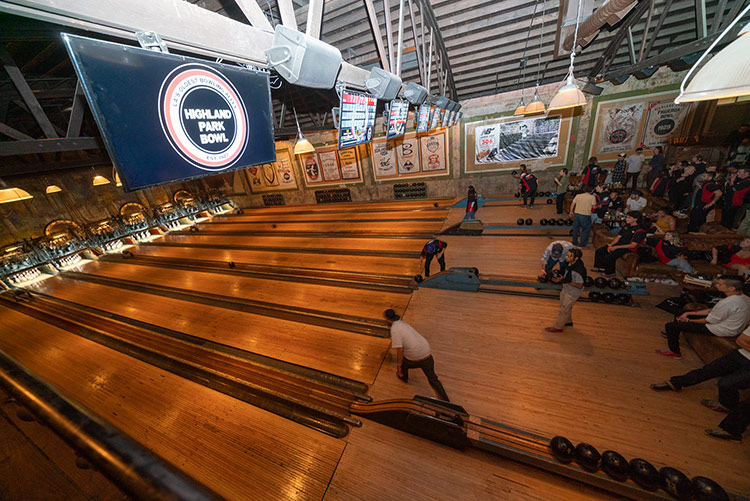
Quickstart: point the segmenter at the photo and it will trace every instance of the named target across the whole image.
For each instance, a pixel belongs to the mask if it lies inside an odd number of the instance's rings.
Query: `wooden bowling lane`
[[[381,320],[384,309],[392,308],[403,312],[410,296],[400,293],[396,293],[282,281],[241,276],[217,275],[208,272],[186,271],[175,271],[174,269],[133,265],[123,262],[90,262],[75,268],[88,274],[140,283],[219,295],[229,297],[235,297],[305,309],[311,309],[334,314]]]
[[[265,213],[271,214],[276,213],[310,213],[339,212],[345,211],[352,212],[366,211],[403,210],[424,210],[443,209],[448,208],[455,203],[456,199],[416,199],[412,200],[405,200],[382,202],[356,202],[348,203],[297,205],[285,206],[261,207],[244,208],[245,214],[252,212],[260,214]]]
[[[132,318],[144,323],[175,331],[282,361],[370,384],[374,381],[390,342],[386,339],[259,315],[231,310],[97,284],[64,278],[57,276],[28,287],[33,291],[122,317],[126,320]]]
[[[227,499],[322,499],[343,450],[345,443],[174,375],[17,312],[0,306],[0,324],[4,327],[0,342],[0,349],[80,403],[175,466]]]
[[[346,222],[302,222],[298,221],[271,223],[267,222],[244,222],[234,223],[208,222],[195,224],[199,231],[208,233],[213,232],[240,233],[269,232],[283,233],[290,232],[320,234],[324,233],[337,234],[382,234],[386,235],[413,234],[428,235],[439,232],[443,225],[443,219],[429,221],[395,221],[361,222],[354,221]]]
[[[745,472],[735,466],[750,460],[750,440],[742,443],[720,441],[706,436],[702,430],[716,427],[724,416],[699,405],[700,398],[716,399],[715,380],[678,392],[653,392],[648,385],[703,365],[691,349],[684,347],[682,360],[665,360],[653,351],[665,348],[665,341],[658,333],[671,316],[655,308],[629,308],[607,304],[577,303],[573,311],[574,326],[563,333],[548,333],[543,330],[555,320],[559,305],[555,300],[420,289],[414,293],[404,318],[429,340],[435,360],[435,369],[451,400],[472,414],[544,436],[564,435],[574,443],[588,442],[600,450],[613,449],[629,459],[640,457],[658,466],[673,466],[691,476],[702,475],[714,479],[730,492],[750,497],[750,487]],[[434,395],[423,375],[416,372],[406,385],[395,377],[394,358],[390,355],[370,392],[375,400]]]
[[[218,261],[262,265],[268,267],[278,267],[337,272],[355,272],[377,274],[396,277],[412,276],[418,272],[419,261],[417,253],[412,257],[353,255],[275,251],[269,251],[217,248],[155,246],[146,244],[137,246],[136,255],[162,258]]]
[[[442,219],[448,214],[448,208],[440,210],[436,209],[432,210],[410,209],[382,211],[368,211],[360,212],[356,211],[326,212],[268,214],[268,213],[257,214],[251,210],[246,210],[244,214],[235,214],[221,215],[210,220],[217,223],[224,222],[275,222],[306,221],[346,221],[379,220],[395,221],[406,220],[425,220]]]

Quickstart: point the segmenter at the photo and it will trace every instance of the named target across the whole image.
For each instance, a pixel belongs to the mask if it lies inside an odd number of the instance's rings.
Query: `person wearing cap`
[[[395,351],[397,360],[396,376],[404,382],[408,384],[408,371],[412,368],[420,368],[427,378],[430,385],[442,401],[450,402],[444,388],[434,370],[434,359],[430,351],[430,346],[426,339],[407,323],[401,320],[399,315],[392,309],[386,309],[383,315],[390,325],[391,346]]]
[[[540,277],[551,272],[559,262],[561,268],[568,250],[574,248],[572,243],[563,240],[559,240],[551,243],[545,250],[541,259],[541,270],[539,274]]]
[[[647,203],[647,199],[644,198],[641,191],[636,189],[631,191],[630,197],[626,203],[626,212],[636,211],[640,212],[646,207]]]
[[[563,332],[563,328],[567,326],[572,327],[572,309],[576,301],[581,297],[586,277],[586,272],[585,267],[582,261],[582,251],[577,248],[571,248],[565,255],[565,261],[561,266],[561,276],[549,279],[555,283],[562,283],[562,287],[560,295],[560,308],[555,324],[551,327],[544,328],[548,332]]]
[[[611,181],[614,184],[618,184],[623,185],[625,184],[626,168],[627,168],[626,155],[625,153],[619,153],[617,161],[614,166],[612,170],[612,174]]]
[[[635,153],[627,158],[627,164],[625,186],[632,178],[632,188],[634,191],[637,187],[638,178],[641,172],[644,159],[643,148],[636,148]]]

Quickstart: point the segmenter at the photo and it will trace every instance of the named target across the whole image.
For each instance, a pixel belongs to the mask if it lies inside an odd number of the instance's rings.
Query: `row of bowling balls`
[[[553,195],[553,192],[547,191],[545,192],[537,192],[536,195],[538,197],[549,197]],[[513,195],[517,198],[519,198],[521,196],[521,192],[517,192]]]
[[[569,226],[573,224],[573,219],[570,218],[566,219],[562,218],[556,219],[546,219],[542,218],[544,219],[540,219],[540,224],[543,226],[548,225],[552,226],[553,225],[563,226],[567,225]]]
[[[630,304],[632,297],[630,294],[625,294],[621,293],[617,294],[609,292],[604,293],[596,292],[590,292],[588,296],[591,301],[596,302],[614,303],[623,304]]]
[[[626,289],[630,286],[627,281],[623,281],[615,277],[608,279],[601,277],[594,278],[587,276],[584,281],[584,287],[593,287],[601,289],[605,289],[608,288],[616,290],[621,289]],[[548,274],[544,274],[538,277],[539,282],[546,283],[551,278],[560,278],[560,270],[554,269]]]
[[[574,461],[584,469],[590,472],[595,472],[600,469],[616,481],[625,481],[629,478],[642,488],[650,491],[663,490],[678,500],[723,501],[729,501],[729,497],[722,487],[714,481],[706,477],[696,476],[691,480],[683,473],[673,467],[664,467],[658,470],[645,459],[635,458],[628,462],[625,457],[614,451],[608,450],[600,454],[595,447],[586,443],[579,443],[575,448],[569,440],[561,436],[556,436],[550,442],[551,454],[559,461],[566,464]]]

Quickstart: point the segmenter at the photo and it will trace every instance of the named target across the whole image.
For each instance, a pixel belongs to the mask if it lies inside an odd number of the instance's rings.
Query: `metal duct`
[[[580,24],[578,32],[578,41],[581,48],[589,44],[594,38],[605,24],[611,26],[617,23],[621,19],[636,5],[637,1],[629,0],[611,0],[598,9],[582,23]],[[567,51],[573,50],[574,37],[571,33],[565,40],[562,47]]]

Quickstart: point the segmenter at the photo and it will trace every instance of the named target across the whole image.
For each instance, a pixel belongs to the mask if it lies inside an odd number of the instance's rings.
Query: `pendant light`
[[[558,91],[551,101],[548,108],[549,112],[586,105],[586,99],[583,93],[575,82],[574,75],[574,67],[575,51],[577,47],[577,37],[581,4],[581,0],[578,0],[578,5],[576,15],[576,22],[574,34],[574,41],[570,56],[570,66],[564,84]]]
[[[110,184],[110,182],[106,177],[99,175],[95,175],[92,182],[93,186],[99,186],[103,185]]]
[[[743,10],[709,47],[692,67],[685,77],[680,87],[680,93],[674,103],[681,103],[710,100],[734,97],[750,94],[750,47],[750,24],[745,25],[735,40],[711,58],[696,74],[686,88],[686,84],[695,70],[714,48],[750,10],[749,4]]]
[[[525,115],[526,109],[524,99],[524,88],[520,85],[522,73],[525,68],[528,61],[526,55],[531,32],[537,9],[538,2],[535,2],[526,38],[522,57],[519,63],[519,72],[517,82],[517,86],[521,86],[521,99],[513,114],[515,116]]]
[[[22,189],[13,187],[13,188],[0,189],[0,204],[5,203],[9,203],[18,201],[27,200],[33,198],[28,192]]]
[[[313,146],[303,135],[299,124],[295,106],[293,105],[293,110],[295,118],[296,125],[298,130],[297,140],[294,147],[294,154],[298,155],[315,152],[315,148]]]
[[[525,107],[525,115],[543,113],[546,111],[545,106],[539,97],[538,93],[540,74],[541,65],[542,47],[545,21],[544,17],[546,12],[546,0],[543,0],[543,9],[541,17],[542,20],[541,27],[539,45],[536,79],[535,91],[531,102]]]
[[[57,193],[62,191],[62,189],[58,186],[53,184],[47,186],[45,192],[47,194]]]

